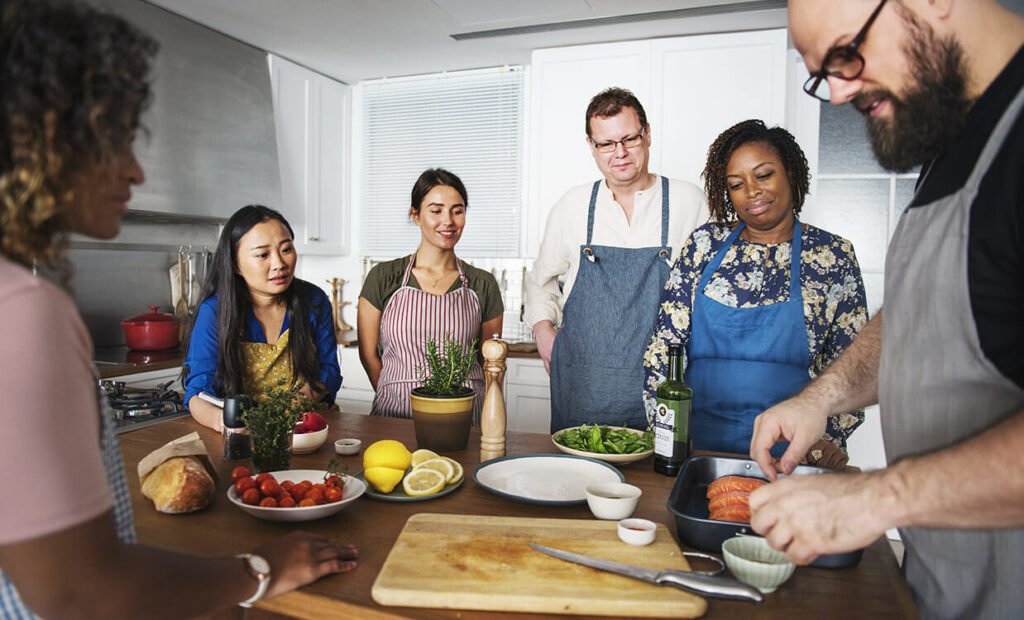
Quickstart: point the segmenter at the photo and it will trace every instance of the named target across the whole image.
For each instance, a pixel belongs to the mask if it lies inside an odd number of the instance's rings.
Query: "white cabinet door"
[[[708,148],[722,131],[742,120],[761,119],[769,126],[785,124],[785,97],[787,72],[786,31],[774,30],[684,37],[652,41],[652,102],[648,114],[653,136],[651,153],[652,171],[702,186],[700,175],[704,167]]]
[[[550,432],[550,423],[551,415],[549,378],[540,359],[530,358],[507,358],[504,393],[506,405],[506,428],[512,431],[546,433]]]
[[[348,254],[349,203],[347,190],[350,172],[349,157],[351,93],[349,87],[281,58],[270,56],[275,118],[282,189],[282,210],[294,230],[299,251],[312,254],[343,255]]]
[[[537,50],[532,53],[528,188],[529,202],[525,210],[526,256],[536,256],[541,240],[548,212],[561,195],[572,186],[596,180],[600,175],[592,159],[585,137],[585,112],[590,99],[600,91],[612,86],[631,89],[645,104],[650,94],[650,44],[644,41]]]

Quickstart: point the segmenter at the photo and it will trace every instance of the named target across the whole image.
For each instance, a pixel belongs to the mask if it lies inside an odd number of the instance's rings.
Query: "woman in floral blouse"
[[[790,133],[778,127],[768,129],[760,120],[748,120],[723,131],[710,148],[703,176],[713,221],[695,230],[684,246],[664,288],[655,331],[645,355],[645,404],[649,420],[654,422],[656,386],[666,378],[668,343],[681,343],[684,348],[685,380],[694,390],[691,427],[694,448],[747,454],[755,417],[765,409],[790,396],[827,367],[847,347],[868,318],[861,272],[849,241],[797,220],[810,184],[806,158]],[[846,439],[863,420],[862,410],[830,418],[826,434],[808,453],[808,462],[837,467],[846,464]],[[801,256],[795,270],[790,270],[793,251]]]

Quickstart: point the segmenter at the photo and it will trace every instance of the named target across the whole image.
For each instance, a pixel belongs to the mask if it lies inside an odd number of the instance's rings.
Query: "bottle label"
[[[689,401],[660,399],[656,400],[656,409],[654,421],[655,445],[655,453],[660,456],[670,458],[674,457],[674,442],[686,442],[688,433]]]

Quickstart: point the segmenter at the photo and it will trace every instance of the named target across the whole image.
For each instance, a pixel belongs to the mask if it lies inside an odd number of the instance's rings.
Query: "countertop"
[[[99,347],[94,350],[94,361],[100,378],[109,378],[132,374],[178,367],[182,366],[183,352],[179,349],[160,351],[133,351],[124,346],[117,347]]]
[[[432,501],[408,503],[381,502],[364,497],[340,513],[326,519],[297,524],[262,521],[244,514],[225,498],[232,468],[239,463],[221,460],[221,436],[186,417],[120,435],[139,540],[150,546],[207,556],[240,553],[299,528],[358,545],[360,553],[359,567],[351,573],[327,577],[296,592],[258,603],[256,617],[448,618],[529,620],[554,617],[549,615],[378,606],[371,598],[370,589],[408,517],[423,512],[579,519],[592,518],[586,506],[552,507],[518,503],[495,496],[475,483],[472,473],[479,460],[480,431],[473,429],[467,450],[449,454],[464,465],[467,479],[460,490]],[[847,569],[798,568],[793,578],[760,605],[709,598],[707,618],[859,618],[912,618],[917,616],[909,591],[886,539],[880,538],[867,549],[859,566]],[[214,503],[203,511],[188,515],[166,515],[155,512],[151,503],[141,496],[135,471],[140,458],[171,440],[198,429],[220,477]],[[416,445],[412,421],[341,413],[328,414],[329,434],[327,442],[313,454],[292,456],[292,468],[323,469],[333,457],[352,475],[361,471],[361,456],[335,456],[332,442],[341,437],[358,437],[365,446],[378,439],[395,438],[411,447]],[[644,489],[636,515],[665,525],[675,534],[675,521],[666,504],[674,479],[654,473],[649,459],[620,467],[627,481]],[[507,454],[555,453],[548,434],[508,432]]]

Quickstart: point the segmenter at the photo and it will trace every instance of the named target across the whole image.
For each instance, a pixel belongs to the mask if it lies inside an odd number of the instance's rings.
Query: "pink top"
[[[0,342],[0,471],[7,481],[19,480],[16,493],[7,496],[0,514],[0,545],[18,542],[60,531],[95,518],[112,507],[112,498],[100,453],[100,421],[92,363],[92,342],[71,298],[55,286],[34,276],[26,269],[0,256],[0,325],[6,326]]]

